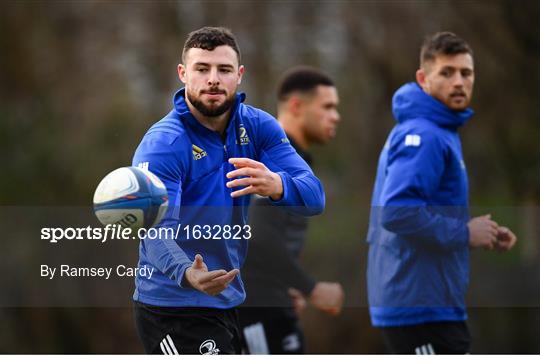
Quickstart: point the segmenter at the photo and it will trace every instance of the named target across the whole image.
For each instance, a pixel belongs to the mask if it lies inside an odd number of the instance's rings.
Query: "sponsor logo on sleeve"
[[[418,135],[412,134],[410,135],[406,135],[405,140],[405,146],[411,146],[416,147],[420,146],[421,142],[421,137]]]

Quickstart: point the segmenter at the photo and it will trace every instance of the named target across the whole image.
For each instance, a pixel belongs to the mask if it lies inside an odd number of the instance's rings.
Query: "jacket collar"
[[[173,106],[175,110],[179,115],[181,119],[189,122],[190,124],[202,127],[209,131],[212,131],[201,124],[194,116],[189,109],[189,108],[185,99],[185,87],[180,89],[174,94],[173,99]],[[246,94],[242,92],[236,93],[236,98],[234,103],[231,109],[230,114],[229,120],[226,127],[225,132],[229,132],[229,127],[232,127],[231,123],[236,119],[240,104],[244,102],[246,98]]]
[[[420,118],[426,119],[435,122],[438,126],[447,127],[453,129],[457,129],[470,119],[475,112],[470,108],[460,111],[452,110],[435,98],[425,92],[417,83],[412,82],[404,85],[396,91],[393,97],[392,104],[392,109],[395,119],[400,123],[411,119]]]

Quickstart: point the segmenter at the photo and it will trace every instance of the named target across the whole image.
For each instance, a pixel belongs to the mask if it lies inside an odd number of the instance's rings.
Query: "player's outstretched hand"
[[[495,245],[496,250],[501,251],[503,252],[508,251],[514,246],[517,241],[517,237],[516,236],[510,229],[506,227],[501,226],[498,228],[497,241]]]
[[[309,300],[313,306],[314,306],[318,309],[331,315],[338,315],[341,311],[344,299],[344,293],[342,288],[339,283],[326,282],[318,282],[313,290],[310,295]]]
[[[491,214],[482,216],[476,217],[472,219],[468,222],[469,234],[469,246],[472,248],[476,248],[481,247],[487,250],[493,250],[497,243],[498,225],[495,221],[491,220]]]
[[[201,255],[197,254],[191,267],[187,268],[185,272],[185,279],[189,284],[192,287],[200,291],[213,296],[218,294],[227,288],[229,284],[235,277],[239,273],[239,269],[234,269],[228,272],[224,270],[220,270],[208,271],[207,265],[205,264]]]
[[[258,194],[262,196],[267,196],[274,200],[278,200],[282,198],[283,192],[283,184],[281,178],[278,174],[271,171],[262,163],[248,158],[230,158],[229,163],[233,165],[236,169],[227,174],[227,178],[234,179],[226,183],[227,188],[246,187],[232,192],[231,197],[236,198],[244,195],[253,194]]]

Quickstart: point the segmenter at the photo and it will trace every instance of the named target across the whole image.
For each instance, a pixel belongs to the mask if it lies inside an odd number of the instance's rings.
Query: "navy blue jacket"
[[[181,284],[185,270],[192,264],[195,254],[200,253],[209,270],[224,269],[228,271],[242,266],[247,250],[248,239],[226,239],[224,228],[247,225],[247,210],[249,203],[249,196],[230,198],[231,189],[226,187],[226,174],[235,169],[227,160],[232,157],[246,157],[262,162],[271,170],[279,174],[282,179],[284,191],[282,199],[271,203],[300,214],[312,215],[321,213],[324,207],[324,193],[321,183],[290,144],[278,122],[270,115],[263,111],[244,104],[245,94],[238,94],[224,136],[201,125],[190,112],[184,98],[185,90],[181,89],[174,95],[172,111],[148,130],[137,149],[133,159],[133,165],[146,167],[163,181],[168,191],[169,207],[159,227],[176,229],[180,225],[179,234],[176,239],[145,239],[140,242],[139,267],[155,268],[152,278],[137,276],[134,300],[153,305],[228,308],[236,306],[244,301],[245,293],[241,278],[237,278],[218,296],[210,296]],[[194,225],[211,226],[213,236],[221,236],[221,239],[195,239],[193,233],[190,237],[183,228],[189,225],[189,232]],[[242,230],[237,237],[248,237],[246,230]]]
[[[393,97],[393,114],[398,123],[391,132],[380,156],[372,200],[370,223],[367,240],[369,244],[368,265],[368,295],[372,324],[379,327],[420,324],[435,321],[457,321],[466,319],[464,298],[468,283],[469,268],[468,197],[468,180],[457,129],[473,115],[472,110],[452,111],[442,103],[426,93],[416,83],[408,83],[400,88]]]

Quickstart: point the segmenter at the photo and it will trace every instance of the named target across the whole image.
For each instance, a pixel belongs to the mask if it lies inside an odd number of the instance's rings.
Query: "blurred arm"
[[[137,166],[143,162],[147,162],[149,170],[157,176],[165,185],[167,189],[169,201],[169,206],[162,220],[156,227],[171,228],[176,230],[180,222],[180,209],[182,188],[182,175],[179,163],[179,159],[173,152],[169,143],[163,141],[163,139],[156,134],[147,134],[143,139],[136,151],[132,161],[133,166]],[[182,282],[184,275],[186,269],[193,263],[173,238],[161,238],[159,239],[145,239],[141,241],[151,263],[169,278],[176,281],[178,285],[182,287]]]
[[[268,199],[255,198],[251,212],[250,219],[250,224],[253,229],[253,238],[250,242],[249,251],[250,257],[258,260],[260,266],[266,266],[272,274],[286,285],[300,291],[305,295],[309,295],[315,286],[316,282],[303,268],[300,264],[298,260],[287,247],[286,227],[287,221],[287,212],[280,209],[269,204]]]
[[[376,207],[376,214],[380,214],[381,224],[386,229],[408,239],[413,242],[421,243],[445,249],[453,249],[468,245],[469,233],[467,226],[467,219],[451,216],[444,214],[444,209],[458,210],[458,216],[461,214],[466,215],[467,206],[459,207],[434,207],[428,205],[429,200],[439,187],[445,166],[445,156],[442,144],[437,137],[426,132],[421,135],[421,144],[417,146],[407,146],[402,142],[394,142],[390,148],[385,186],[382,195],[383,199],[381,207]]]

